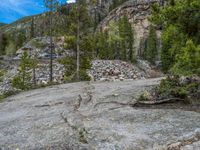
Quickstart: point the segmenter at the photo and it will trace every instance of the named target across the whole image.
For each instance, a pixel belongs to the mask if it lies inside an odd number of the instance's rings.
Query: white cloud
[[[75,3],[77,1],[75,0],[67,0],[68,5],[70,3]]]
[[[0,0],[0,17],[1,21],[10,22],[11,22],[21,17],[26,16],[33,14],[33,12],[39,12],[44,9],[41,5],[42,2],[41,2],[37,0]]]

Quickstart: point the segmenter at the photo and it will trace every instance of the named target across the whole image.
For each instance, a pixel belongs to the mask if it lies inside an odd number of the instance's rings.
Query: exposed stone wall
[[[100,23],[97,29],[97,31],[104,31],[107,27],[110,21],[113,20],[117,21],[118,20],[123,16],[127,16],[129,20],[130,24],[131,23],[134,30],[134,36],[135,40],[134,47],[136,49],[136,53],[139,55],[143,52],[144,48],[144,44],[145,40],[148,36],[150,23],[148,20],[148,16],[149,17],[151,12],[150,9],[151,5],[155,3],[160,3],[160,0],[131,0],[129,1],[124,3],[124,4],[110,12],[106,18]],[[158,39],[160,39],[161,33],[159,30],[157,31]],[[158,43],[160,43],[159,40]]]

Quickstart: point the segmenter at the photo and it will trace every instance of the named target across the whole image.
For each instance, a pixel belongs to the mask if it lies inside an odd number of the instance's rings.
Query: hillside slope
[[[185,150],[200,148],[200,116],[198,112],[187,111],[176,109],[152,109],[134,108],[117,104],[118,103],[134,103],[137,96],[145,89],[158,84],[160,79],[156,79],[122,82],[100,82],[94,83],[84,82],[54,86],[22,93],[18,95],[8,98],[6,102],[0,103],[0,149],[7,149],[71,149],[75,150],[82,149],[96,149],[101,150],[120,149],[159,149],[176,148],[175,145]]]
[[[0,27],[6,25],[5,23],[0,22]]]

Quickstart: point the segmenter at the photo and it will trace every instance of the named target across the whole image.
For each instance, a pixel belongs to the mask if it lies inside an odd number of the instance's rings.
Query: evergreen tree
[[[8,44],[8,39],[6,34],[4,33],[2,34],[0,34],[0,55],[5,55],[6,51],[6,48]]]
[[[144,54],[146,59],[153,64],[155,64],[156,58],[158,53],[157,46],[157,38],[156,31],[151,25],[150,27],[149,36],[148,36],[146,45],[145,54]]]
[[[131,25],[132,24],[128,22],[127,27],[127,31],[128,45],[128,51],[129,61],[131,62],[135,62],[136,61],[136,57],[135,54],[136,56],[134,49],[133,44],[134,46],[134,31]]]
[[[16,51],[17,50],[22,47],[26,40],[26,33],[22,30],[23,31],[18,31],[18,34],[17,32],[14,38],[14,43],[16,47]]]
[[[45,5],[48,10],[49,8],[49,29],[50,45],[50,56],[51,54],[50,61],[50,76],[49,74],[50,78],[50,82],[54,81],[53,80],[53,16],[54,16],[53,14],[56,10],[58,7],[57,8],[58,4],[58,1],[56,0],[44,0]]]
[[[9,56],[14,56],[15,53],[17,49],[16,50],[16,45],[14,41],[10,40],[9,41],[9,42],[6,47],[6,55]]]
[[[89,59],[92,52],[88,52],[92,49],[90,48],[89,47],[94,44],[90,44],[94,42],[91,41],[91,43],[88,43],[88,38],[91,39],[90,37],[92,32],[91,31],[93,23],[91,18],[88,13],[87,5],[87,1],[86,0],[80,1],[80,0],[75,3],[77,4],[72,5],[71,9],[69,10],[69,14],[67,18],[68,22],[67,26],[68,30],[68,31],[65,42],[65,46],[66,46],[74,51],[75,55],[75,56],[72,58],[76,60],[76,64],[75,63],[76,69],[76,80],[82,80],[83,78],[81,77],[86,70],[83,66],[85,64],[82,64],[83,60],[87,60]],[[67,63],[73,63],[71,64],[67,64],[74,66],[74,64],[73,64],[75,61],[71,61]],[[89,44],[87,48],[85,43]],[[71,74],[74,74],[74,72],[71,72]],[[87,57],[88,59],[85,58]],[[66,62],[68,61],[63,61]]]
[[[99,32],[101,33],[97,33],[96,36],[96,41],[97,57],[99,57],[101,59],[111,59],[113,54],[112,52],[113,51],[109,49],[108,36],[107,32]]]
[[[29,89],[31,85],[31,73],[30,69],[31,70],[33,66],[33,64],[27,52],[24,52],[21,58],[18,70],[18,74],[14,77],[13,82],[12,80],[13,87],[24,90]]]
[[[108,26],[107,33],[108,31],[108,39],[109,47],[112,51],[112,55],[111,59],[120,59],[120,44],[122,39],[119,34],[119,29],[118,24],[117,22],[111,21]]]
[[[159,7],[157,4],[153,5],[152,10],[152,15],[150,19],[153,23],[159,26],[163,29],[162,40],[162,49],[161,53],[162,67],[163,71],[168,72],[172,66],[174,66],[177,62],[177,61],[176,57],[180,57],[183,54],[181,50],[188,46],[186,44],[188,40],[192,40],[196,48],[200,43],[200,32],[199,27],[200,21],[199,16],[200,18],[200,1],[198,0],[171,0],[167,2],[165,7]],[[193,68],[191,66],[190,70],[191,72]]]
[[[35,27],[34,16],[31,21],[30,35],[30,39],[34,38],[35,36]]]
[[[121,59],[126,61],[128,60],[132,62],[134,60],[133,55],[133,50],[134,38],[134,34],[133,29],[131,25],[131,23],[129,23],[128,19],[125,15],[124,17],[120,18],[119,23],[119,32],[121,39]]]
[[[176,74],[180,74],[187,75],[196,74],[200,75],[200,44],[199,46],[195,46],[192,40],[189,40],[186,42],[186,46],[182,48],[181,53],[177,55],[175,64],[171,70],[172,72]]]

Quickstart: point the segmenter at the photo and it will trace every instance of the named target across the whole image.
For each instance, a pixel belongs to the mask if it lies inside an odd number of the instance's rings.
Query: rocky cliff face
[[[149,17],[151,13],[150,8],[152,4],[162,2],[159,0],[129,0],[120,6],[110,12],[107,16],[99,25],[97,29],[97,31],[104,30],[106,29],[109,22],[113,20],[115,21],[119,20],[122,16],[127,16],[135,32],[134,31],[135,44],[134,46],[138,55],[140,55],[144,49],[144,44],[145,40],[148,36],[149,31],[150,23],[148,20],[148,16]],[[159,40],[160,39],[161,33],[161,31],[157,30],[157,35]]]
[[[112,0],[98,0],[96,4],[94,4],[88,3],[88,8],[93,18],[94,16],[97,21],[97,24],[100,20],[101,21],[99,25],[98,26],[97,30],[104,30],[108,24],[111,20],[117,20],[121,17],[125,15],[128,16],[130,22],[131,22],[135,32],[135,50],[136,48],[138,54],[140,54],[143,49],[144,42],[147,36],[148,36],[149,26],[148,16],[150,15],[150,6],[155,3],[161,2],[164,0],[121,0],[117,5],[117,6],[123,2],[126,2],[124,3],[118,7],[112,10],[114,6],[114,1],[116,4],[116,1]],[[26,36],[29,37],[31,26],[32,20],[34,17],[35,35],[36,36],[41,36],[45,33],[48,28],[48,22],[45,16],[45,14],[41,14],[41,15],[26,17],[19,20],[11,24],[6,26],[0,27],[0,32],[6,32],[13,33],[18,30],[22,30],[26,31]],[[158,37],[159,39],[160,35],[160,31],[157,31]]]

